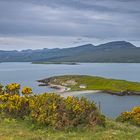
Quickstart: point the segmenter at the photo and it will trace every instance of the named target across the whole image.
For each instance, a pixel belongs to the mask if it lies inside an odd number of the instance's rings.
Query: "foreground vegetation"
[[[55,130],[50,127],[40,127],[33,124],[32,124],[26,120],[13,119],[9,118],[4,118],[6,119],[0,119],[0,139],[3,140],[139,140],[140,138],[140,128],[126,123],[124,124],[110,120],[106,120],[106,127],[96,126],[93,128],[86,128],[88,127],[82,128],[77,128],[69,129],[61,131],[59,130]]]
[[[117,117],[117,121],[124,122],[128,122],[135,125],[140,126],[140,106],[136,107],[134,107],[129,113],[128,111],[121,113],[119,117]]]
[[[71,88],[71,90],[100,90],[114,94],[121,95],[129,94],[131,95],[136,94],[140,94],[140,83],[136,82],[132,82],[124,80],[120,80],[110,79],[99,77],[94,76],[80,75],[65,75],[63,76],[57,76],[41,80],[39,80],[39,82],[46,83],[46,85],[52,84],[56,85],[60,85],[65,86]],[[80,85],[84,85],[86,87],[84,88],[80,88]]]
[[[136,140],[140,139],[140,129],[137,125],[140,125],[140,118],[139,120],[140,112],[140,107],[137,107],[132,110],[132,112],[123,113],[117,118],[117,122],[109,119],[102,115],[99,111],[95,104],[91,102],[84,98],[79,99],[74,97],[70,97],[64,98],[56,94],[46,93],[38,95],[33,95],[31,87],[25,87],[20,91],[20,85],[16,83],[12,83],[4,87],[0,84],[0,140],[45,140]],[[133,116],[131,120],[129,115]],[[136,126],[132,125],[132,124],[136,124]],[[132,123],[136,120],[135,123]]]
[[[105,117],[100,113],[98,109],[94,103],[89,101],[85,98],[81,98],[71,97],[64,98],[59,95],[52,93],[46,93],[38,95],[31,95],[32,91],[32,89],[28,87],[23,87],[22,92],[23,96],[20,96],[20,85],[16,83],[8,84],[4,89],[1,85],[0,92],[0,112],[1,114],[5,114],[10,117],[23,119],[27,118],[34,123],[43,126],[50,126],[56,129],[61,129],[80,126],[86,126],[105,125]]]

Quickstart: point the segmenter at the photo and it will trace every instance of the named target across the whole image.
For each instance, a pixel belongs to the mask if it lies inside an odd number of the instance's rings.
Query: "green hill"
[[[38,80],[38,81],[43,83],[47,85],[59,85],[68,87],[72,90],[70,91],[87,90],[100,90],[106,93],[114,94],[123,96],[124,95],[140,95],[140,83],[138,82],[132,82],[124,80],[106,79],[108,78],[99,77],[95,76],[81,75],[64,75],[62,76],[56,76],[40,80]],[[80,88],[80,85],[85,85],[85,88]]]

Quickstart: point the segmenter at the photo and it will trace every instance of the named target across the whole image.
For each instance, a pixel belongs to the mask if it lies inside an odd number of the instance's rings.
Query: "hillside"
[[[92,139],[100,140],[130,140],[135,139],[135,140],[140,138],[140,128],[129,124],[125,124],[109,120],[106,123],[106,127],[100,127],[98,126],[92,129],[93,128],[87,129],[88,128],[77,129],[62,131],[54,130],[51,128],[40,128],[26,121],[11,119],[5,118],[4,120],[0,119],[0,138],[3,140],[94,140]]]
[[[103,44],[101,44],[97,46],[91,45],[93,44],[88,44],[76,47],[59,49],[60,48],[51,49],[43,48],[45,49],[36,50],[32,50],[14,51],[0,51],[0,62],[46,62],[46,61],[49,62],[121,62],[135,63],[139,63],[140,61],[140,48],[135,46],[132,44],[128,42],[124,41],[114,41],[116,42],[111,42]]]

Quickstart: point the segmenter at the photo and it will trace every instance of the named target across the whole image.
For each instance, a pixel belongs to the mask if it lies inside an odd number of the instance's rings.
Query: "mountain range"
[[[129,42],[123,41],[113,41],[115,42],[110,42],[103,44],[102,44],[95,46],[91,44],[87,44],[76,47],[66,48],[61,48],[47,49],[47,48],[35,50],[31,50],[31,49],[19,51],[15,50],[11,51],[6,51],[0,50],[0,62],[48,62],[46,61],[51,62],[106,62],[128,63],[140,63],[140,47],[136,47],[136,46]]]

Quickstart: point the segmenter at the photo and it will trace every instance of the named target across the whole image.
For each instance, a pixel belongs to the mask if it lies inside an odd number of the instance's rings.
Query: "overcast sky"
[[[139,47],[140,47],[140,0],[0,0],[0,50],[9,50],[18,49],[18,50],[30,48],[32,49],[43,48],[53,48],[57,47],[61,48],[66,47],[71,47],[83,44],[90,43],[94,44],[94,45],[110,41],[121,40],[129,41]]]

